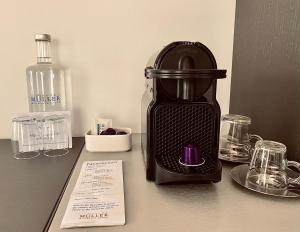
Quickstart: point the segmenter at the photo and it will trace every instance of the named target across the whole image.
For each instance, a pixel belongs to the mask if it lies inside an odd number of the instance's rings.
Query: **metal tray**
[[[246,176],[249,169],[249,165],[248,164],[244,164],[233,168],[231,171],[231,175],[232,179],[240,185],[250,190],[263,194],[270,195],[278,197],[291,198],[300,197],[300,186],[290,186],[286,189],[283,190],[279,189],[270,189],[261,187],[250,183],[246,180]],[[300,174],[290,169],[287,170],[289,176],[294,178],[298,176]]]

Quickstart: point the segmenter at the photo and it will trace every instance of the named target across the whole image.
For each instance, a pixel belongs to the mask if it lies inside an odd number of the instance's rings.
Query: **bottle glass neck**
[[[37,63],[51,63],[51,52],[50,41],[36,41],[37,47]]]

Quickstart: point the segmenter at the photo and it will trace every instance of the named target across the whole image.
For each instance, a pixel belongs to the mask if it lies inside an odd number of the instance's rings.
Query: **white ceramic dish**
[[[86,147],[87,151],[92,152],[118,152],[127,151],[131,149],[132,139],[132,132],[131,128],[114,128],[118,130],[124,131],[128,134],[122,135],[95,135],[91,134],[91,130],[88,131],[85,135],[85,139]]]

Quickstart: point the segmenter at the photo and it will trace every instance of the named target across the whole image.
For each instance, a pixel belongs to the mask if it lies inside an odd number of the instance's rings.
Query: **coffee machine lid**
[[[200,69],[180,70],[160,69],[155,69],[151,67],[147,67],[145,70],[145,76],[148,78],[162,78],[183,79],[197,78],[206,79],[219,79],[226,78],[226,70],[208,69]]]
[[[205,46],[199,42],[178,41],[180,42],[174,42],[165,47],[158,55],[153,66],[147,67],[145,70],[145,76],[148,78],[161,78],[184,79],[190,78],[213,79],[218,79],[226,77],[226,70],[218,70],[216,62],[214,57],[211,51]]]

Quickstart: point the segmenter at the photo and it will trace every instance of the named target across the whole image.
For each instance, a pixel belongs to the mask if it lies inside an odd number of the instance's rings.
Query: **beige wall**
[[[181,40],[199,41],[207,45],[214,54],[220,68],[228,69],[228,78],[218,82],[218,97],[223,113],[228,112],[229,104],[230,83],[235,7],[235,0],[187,0],[183,1],[167,0],[89,0],[82,1],[72,0],[24,0],[1,1],[0,14],[1,41],[0,46],[0,76],[1,80],[0,91],[0,138],[10,137],[11,118],[14,113],[28,111],[25,71],[26,66],[35,63],[35,52],[34,33],[50,33],[55,40],[53,49],[56,53],[56,61],[72,69],[73,101],[74,118],[73,123],[73,135],[82,135],[90,126],[92,118],[98,116],[113,118],[115,126],[125,126],[132,127],[136,133],[140,131],[140,101],[144,86],[144,69],[149,57],[156,51],[172,41]]]

